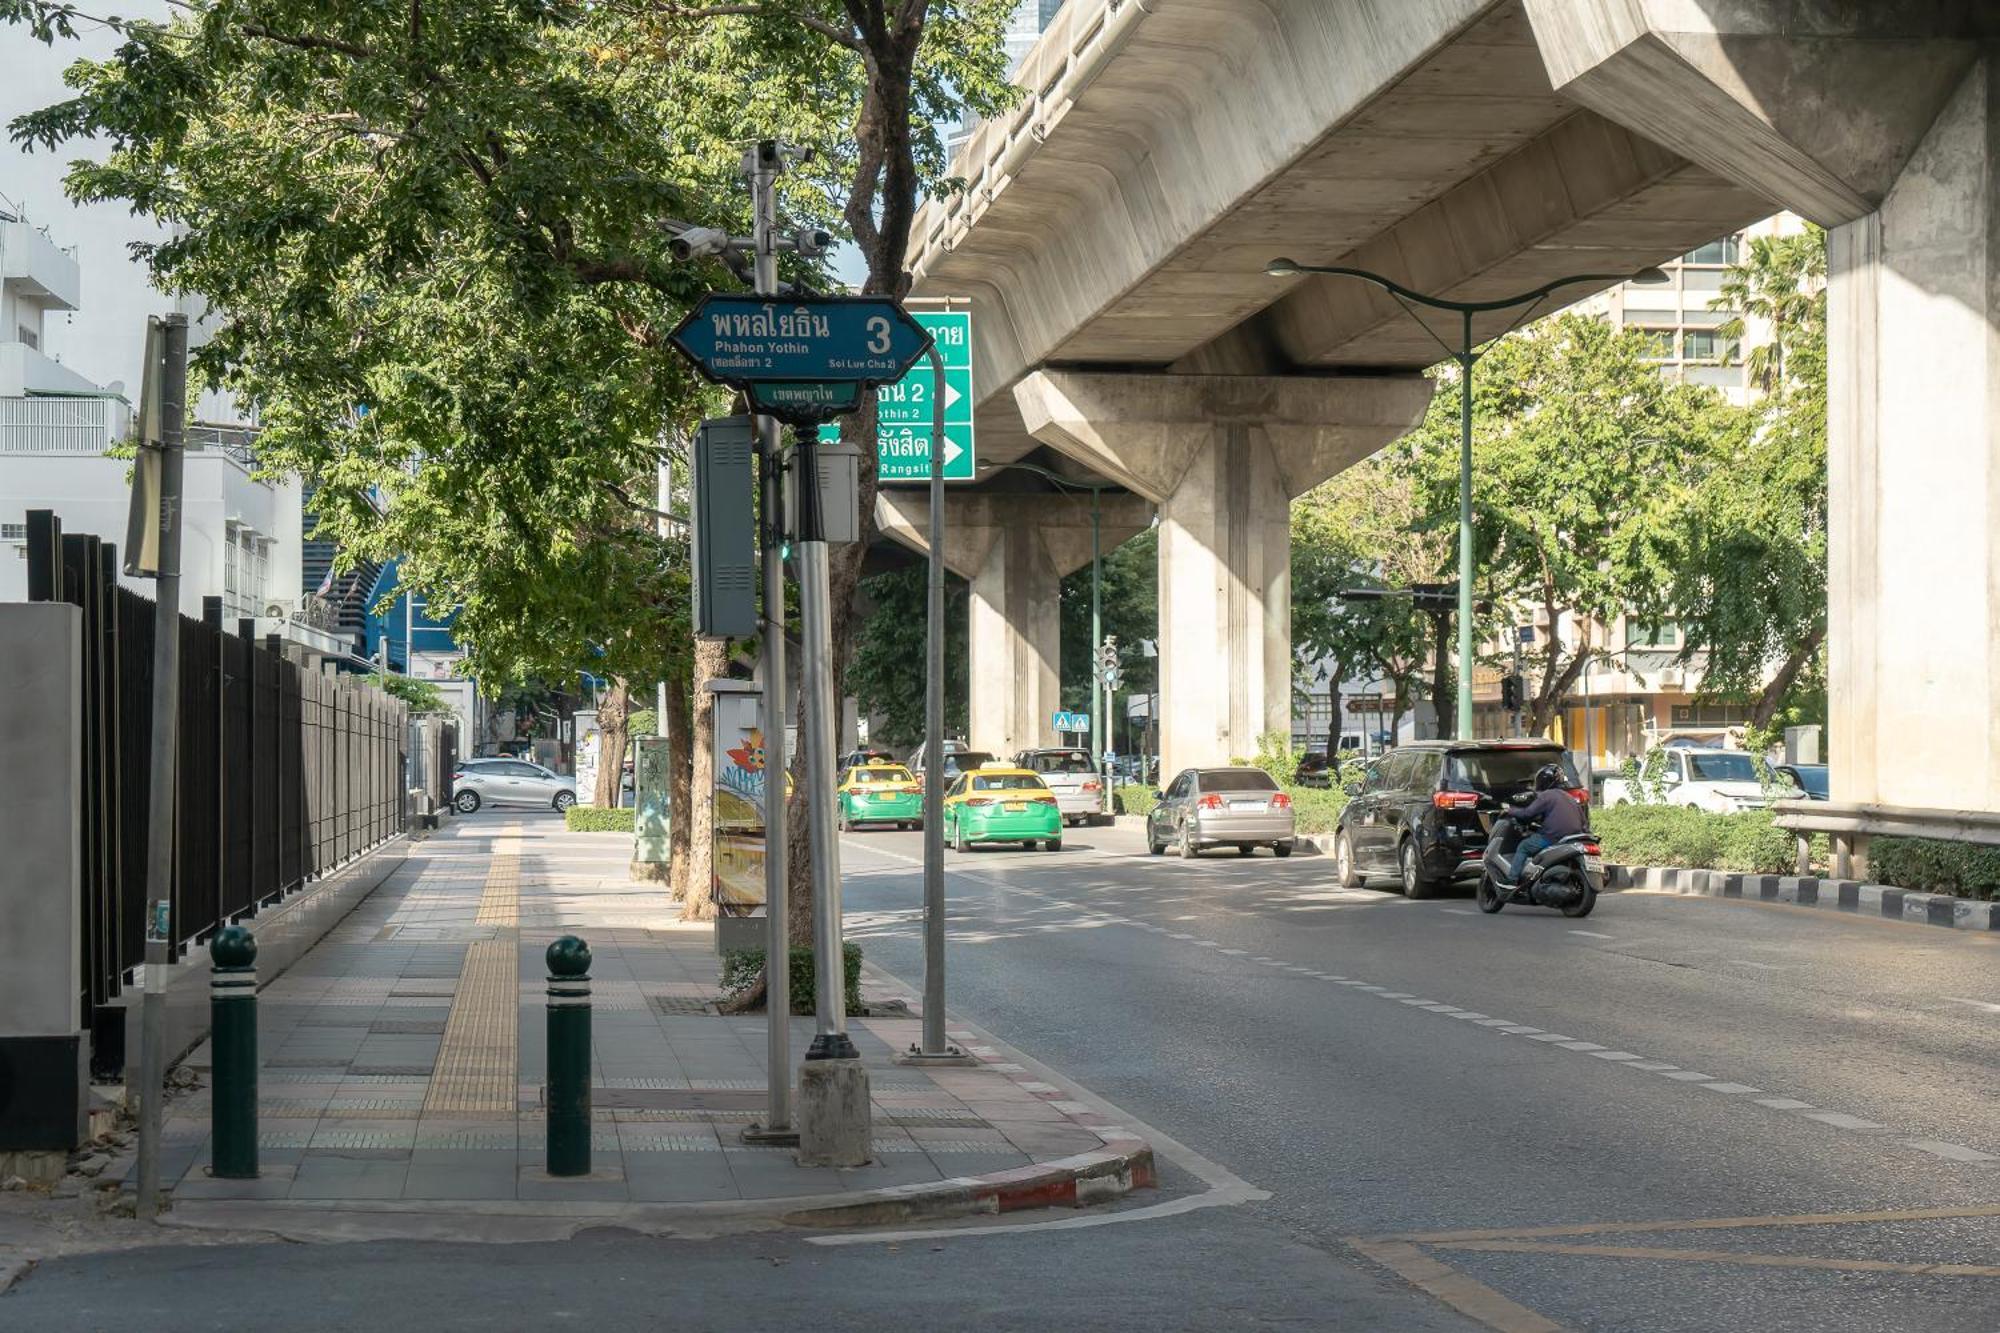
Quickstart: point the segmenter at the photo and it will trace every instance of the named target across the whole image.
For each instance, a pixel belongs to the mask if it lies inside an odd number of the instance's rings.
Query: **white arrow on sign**
[[[962,396],[947,379],[944,389],[944,406],[948,412]]]
[[[954,462],[963,452],[952,439],[947,438],[944,443],[944,460],[947,466]]]

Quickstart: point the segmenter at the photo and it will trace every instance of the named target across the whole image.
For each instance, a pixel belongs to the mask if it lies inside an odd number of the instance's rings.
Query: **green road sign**
[[[939,387],[928,357],[922,358],[901,380],[878,388],[878,467],[881,481],[927,481],[931,472],[930,441],[937,398],[942,393],[945,410],[944,478],[948,480],[971,480],[975,472],[970,314],[964,311],[911,312],[918,324],[931,334],[944,366],[945,384]],[[819,429],[822,442],[838,441],[837,427],[829,423]]]

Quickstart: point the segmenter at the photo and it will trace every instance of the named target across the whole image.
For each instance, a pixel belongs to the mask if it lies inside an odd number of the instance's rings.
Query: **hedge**
[[[1629,865],[1705,868],[1764,874],[1791,874],[1795,869],[1796,841],[1794,833],[1777,826],[1768,810],[1719,815],[1683,807],[1626,805],[1592,810],[1591,825],[1598,834],[1607,860]],[[2000,898],[2000,849],[1943,840],[1880,837],[1871,839],[1869,878],[1881,884],[1979,899]],[[1813,837],[1811,862],[1822,874],[1830,869],[1830,852],[1825,834]]]
[[[1283,789],[1292,797],[1297,832],[1301,834],[1328,833],[1334,831],[1337,819],[1348,798],[1344,790],[1287,786]],[[1124,785],[1116,788],[1114,794],[1121,812],[1130,815],[1146,815],[1157,805],[1153,788],[1139,785]]]
[[[566,812],[566,826],[569,831],[592,832],[634,833],[636,810],[630,807],[602,807],[573,805]]]
[[[791,948],[790,989],[791,1013],[810,1016],[816,1012],[814,952],[810,946],[798,945]],[[720,982],[727,996],[732,998],[750,989],[763,971],[767,951],[760,949],[727,952],[723,958]],[[850,1015],[859,1015],[863,1012],[859,994],[862,951],[858,943],[844,942],[844,1000]]]

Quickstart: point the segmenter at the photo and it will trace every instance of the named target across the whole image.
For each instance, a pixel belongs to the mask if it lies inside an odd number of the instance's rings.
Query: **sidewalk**
[[[475,1218],[603,1219],[645,1215],[661,1222],[692,1211],[813,1223],[889,1220],[1104,1198],[1153,1181],[1146,1145],[979,1033],[954,1024],[952,1036],[982,1060],[978,1068],[909,1069],[891,1063],[919,1034],[915,1017],[850,1019],[850,1030],[872,1077],[875,1161],[857,1169],[801,1168],[788,1149],[744,1146],[739,1131],[765,1109],[764,1016],[722,1017],[706,1011],[719,971],[709,926],[682,926],[662,887],[628,881],[629,836],[570,834],[552,817],[491,815],[459,821],[414,849],[406,865],[296,965],[260,991],[260,1180],[210,1179],[206,1091],[175,1102],[165,1129],[163,1179],[173,1182],[171,1223],[236,1228],[265,1227],[291,1234],[476,1234]],[[543,1171],[544,948],[566,933],[581,935],[593,949],[593,1174],[553,1179]],[[793,1019],[794,1059],[809,1045],[812,1020]],[[904,990],[864,984],[877,1000]],[[189,1061],[206,1075],[206,1044]]]

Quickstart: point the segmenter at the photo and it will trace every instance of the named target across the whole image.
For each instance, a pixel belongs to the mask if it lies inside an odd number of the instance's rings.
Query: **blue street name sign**
[[[971,480],[975,477],[974,402],[971,355],[972,339],[969,311],[916,311],[913,317],[932,336],[944,369],[944,383],[940,385],[927,357],[917,363],[898,381],[878,389],[878,475],[882,481],[929,481],[931,463],[931,439],[936,405],[941,397],[944,407],[943,477],[947,480]],[[820,439],[828,443],[839,440],[837,428],[831,424],[821,427]]]
[[[896,382],[931,345],[930,334],[894,301],[883,297],[764,297],[710,293],[675,329],[670,339],[711,381],[742,388],[754,382],[882,384]]]
[[[1056,711],[1052,715],[1052,729],[1058,732],[1084,732],[1090,729],[1090,715],[1083,713]]]

